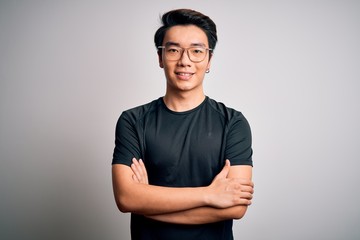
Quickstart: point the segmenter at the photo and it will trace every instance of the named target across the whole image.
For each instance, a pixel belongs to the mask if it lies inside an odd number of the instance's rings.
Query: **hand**
[[[133,173],[132,177],[134,181],[139,183],[148,184],[148,178],[146,169],[144,164],[142,160],[140,158],[139,162],[136,158],[133,158],[132,161],[131,168],[134,174]]]
[[[213,181],[208,187],[209,192],[207,197],[207,201],[209,205],[214,207],[221,208],[225,208],[232,207],[238,205],[250,205],[251,203],[252,195],[254,191],[252,181],[248,179],[236,178],[227,178],[228,174],[230,170],[230,161],[226,159],[225,165],[220,173],[215,177]]]

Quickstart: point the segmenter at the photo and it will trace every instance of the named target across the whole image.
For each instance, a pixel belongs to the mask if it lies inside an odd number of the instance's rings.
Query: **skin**
[[[237,205],[239,206],[230,207],[222,209],[210,207],[203,207],[191,209],[179,212],[170,213],[157,215],[148,215],[147,217],[160,221],[161,221],[179,224],[202,224],[220,221],[220,220],[235,219],[239,219],[243,217],[246,211],[247,205]],[[138,183],[148,184],[148,178],[146,168],[142,160],[138,160],[134,158],[132,163],[131,168],[133,172],[133,180]],[[233,168],[231,171],[240,173],[243,177],[250,173],[248,167],[243,168],[243,167],[238,168],[230,167],[230,161],[226,159],[226,164],[220,173],[216,177],[214,181],[221,179],[229,178],[231,168]],[[239,186],[239,190],[243,192],[253,193],[253,185],[249,186],[244,184]],[[248,205],[252,204],[250,201]]]
[[[239,219],[243,217],[253,196],[252,166],[230,166],[228,159],[223,169],[213,180],[209,186],[188,188],[176,188],[156,186],[148,184],[146,168],[143,162],[134,158],[131,167],[117,163],[112,166],[113,186],[115,199],[118,207],[122,212],[130,212],[144,215],[150,218],[166,222],[182,224],[199,224],[215,222],[228,219]],[[204,61],[197,63],[191,61],[185,52],[178,61],[169,61],[159,54],[159,66],[164,69],[166,80],[166,93],[163,100],[169,109],[180,112],[195,108],[204,101],[205,97],[203,89],[203,82],[206,70],[210,68],[212,56],[206,57]],[[165,35],[163,44],[174,43],[181,47],[186,48],[200,44],[208,49],[208,38],[203,30],[193,25],[175,26],[170,28]]]
[[[159,66],[164,69],[167,84],[166,93],[164,97],[164,100],[168,108],[174,111],[184,111],[195,108],[197,106],[206,98],[203,89],[203,82],[206,70],[210,69],[212,57],[207,57],[204,61],[197,63],[191,61],[186,53],[184,53],[179,61],[169,61],[162,57],[162,54],[159,54]],[[209,48],[206,34],[199,28],[193,25],[186,26],[174,26],[167,31],[163,40],[163,45],[170,43],[178,44],[181,47],[186,48],[199,45]],[[190,76],[181,76],[180,73],[191,74]]]

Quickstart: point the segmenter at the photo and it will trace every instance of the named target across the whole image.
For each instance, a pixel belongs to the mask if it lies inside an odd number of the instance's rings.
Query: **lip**
[[[177,77],[178,78],[182,80],[188,80],[195,74],[191,72],[189,72],[177,71],[179,72],[175,72],[175,73]]]

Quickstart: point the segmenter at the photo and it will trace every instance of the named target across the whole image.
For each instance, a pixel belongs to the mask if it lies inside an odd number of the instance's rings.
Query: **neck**
[[[172,94],[167,91],[166,94],[163,99],[167,107],[171,110],[177,112],[182,112],[190,110],[195,108],[201,104],[205,99],[205,95],[202,91],[201,94],[182,93]]]

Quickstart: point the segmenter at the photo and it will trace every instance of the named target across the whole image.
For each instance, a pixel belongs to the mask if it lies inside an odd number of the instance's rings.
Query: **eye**
[[[177,48],[175,47],[168,47],[166,51],[170,53],[177,53],[181,51]]]
[[[192,48],[191,51],[192,54],[197,55],[202,55],[205,51],[205,49],[201,48]]]

